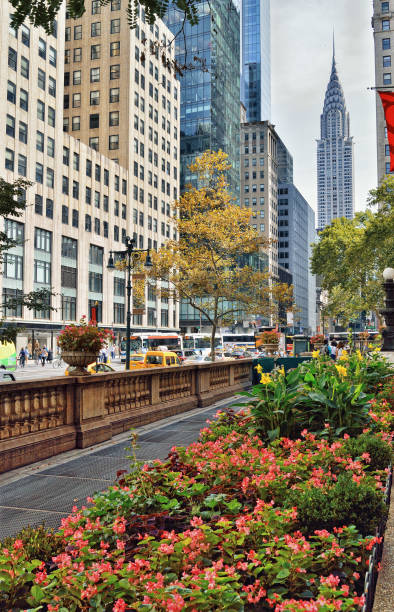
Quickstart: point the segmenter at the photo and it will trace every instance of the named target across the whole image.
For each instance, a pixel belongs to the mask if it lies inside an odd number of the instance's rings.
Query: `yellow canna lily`
[[[340,355],[339,360],[347,361],[349,357],[348,354],[349,353],[345,350],[343,350],[341,356]]]
[[[271,378],[269,374],[263,373],[261,374],[260,383],[266,385],[270,383],[272,379]]]
[[[359,361],[363,360],[363,357],[360,350],[358,349],[357,348],[356,353],[358,360],[361,360]]]
[[[347,369],[343,366],[339,365],[335,365],[335,367],[337,370],[339,375],[343,378],[347,376]]]
[[[283,365],[282,367],[278,369],[278,372],[283,376],[285,376],[285,370]]]
[[[259,365],[255,366],[256,371],[260,374],[261,374],[263,370],[261,364],[257,364]]]
[[[320,351],[319,350],[316,350],[312,351],[312,357],[314,358],[318,358],[320,354]]]

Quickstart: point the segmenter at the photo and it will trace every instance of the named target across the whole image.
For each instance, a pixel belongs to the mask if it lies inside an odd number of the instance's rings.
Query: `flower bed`
[[[301,366],[293,372],[276,371],[254,388],[247,407],[240,412],[221,413],[201,431],[198,441],[185,448],[172,448],[167,460],[140,466],[134,464],[130,473],[122,475],[116,485],[88,500],[92,505],[78,509],[62,521],[60,533],[35,535],[35,530],[5,542],[0,554],[0,609],[34,609],[66,611],[89,610],[211,611],[272,610],[278,612],[290,610],[361,610],[364,603],[363,587],[372,549],[382,541],[375,530],[385,522],[387,514],[384,493],[390,460],[394,417],[394,401],[392,371],[377,354],[365,360],[359,354],[342,359],[340,366],[322,358]],[[274,429],[269,419],[275,411],[283,411],[275,416]],[[312,414],[310,427],[305,427],[306,414]]]

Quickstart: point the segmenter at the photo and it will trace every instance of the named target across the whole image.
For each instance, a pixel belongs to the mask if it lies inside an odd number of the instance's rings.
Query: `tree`
[[[30,310],[34,310],[38,311],[47,309],[54,310],[48,303],[52,294],[51,290],[42,289],[24,293],[19,297],[2,301],[0,310],[2,315],[0,321],[0,342],[14,341],[18,328],[14,326],[5,325],[5,315],[8,309],[13,309],[19,305],[25,306]],[[0,177],[0,218],[8,218],[9,216],[20,217],[26,209],[25,190],[33,184],[25,179],[19,179],[10,184]],[[0,264],[3,263],[6,252],[12,248],[21,244],[16,240],[10,238],[5,231],[0,231]]]
[[[261,249],[270,245],[261,239],[249,223],[250,212],[234,203],[224,175],[229,168],[226,153],[206,151],[190,165],[190,170],[199,176],[199,187],[188,186],[187,190],[174,205],[174,222],[177,228],[179,239],[168,241],[157,253],[153,253],[153,270],[150,276],[157,281],[162,281],[158,290],[163,296],[170,296],[179,301],[184,300],[203,315],[212,326],[211,339],[211,355],[214,360],[215,333],[218,327],[230,324],[242,313],[277,316],[278,302],[292,304],[292,289],[286,285],[277,283],[262,266]],[[253,266],[249,260],[254,256],[258,264]]]
[[[379,319],[379,310],[383,305],[382,274],[385,267],[394,265],[394,178],[388,177],[377,190],[372,190],[368,201],[369,207],[365,212],[357,213],[352,220],[341,218],[336,219],[321,232],[319,242],[312,246],[311,270],[322,277],[322,288],[328,291],[328,304],[325,310],[328,315],[341,318],[343,323],[348,323],[350,319],[359,316],[362,311],[375,311]],[[380,206],[374,213],[372,207]]]

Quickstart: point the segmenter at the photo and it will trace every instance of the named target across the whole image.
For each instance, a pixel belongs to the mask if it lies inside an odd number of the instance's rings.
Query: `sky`
[[[350,132],[354,139],[355,197],[355,210],[364,210],[369,189],[376,187],[377,178],[376,159],[375,93],[366,89],[374,84],[374,63],[373,34],[371,26],[372,0],[271,0],[272,106],[271,122],[294,158],[294,182],[315,211],[317,198],[316,173],[316,139],[320,137],[320,117],[323,107],[324,97],[331,71],[332,53],[332,33],[334,27],[337,69],[344,92],[347,108],[350,114]]]

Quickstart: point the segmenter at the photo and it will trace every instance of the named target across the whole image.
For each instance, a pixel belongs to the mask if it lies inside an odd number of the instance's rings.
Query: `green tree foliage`
[[[39,289],[5,301],[2,300],[0,310],[1,314],[0,325],[0,342],[14,341],[18,328],[8,325],[4,325],[6,309],[12,309],[19,305],[25,306],[30,310],[34,310],[39,311],[48,309],[53,310],[48,304],[52,291],[45,289]],[[0,177],[0,218],[7,218],[10,216],[17,217],[21,217],[26,207],[25,190],[33,184],[25,179],[19,179],[12,183],[9,183]],[[4,231],[0,231],[0,263],[3,262],[5,253],[10,249],[21,244],[16,240],[10,238]]]
[[[27,18],[35,27],[42,26],[49,35],[52,30],[52,24],[57,15],[64,0],[10,0],[11,5],[15,8],[13,19],[14,26],[19,27]],[[169,4],[169,0],[127,0],[127,19],[131,28],[135,27],[136,21],[137,11],[140,6],[144,8],[146,15],[146,19],[149,24],[153,24],[157,18],[162,18],[167,10]],[[196,0],[174,0],[174,4],[180,11],[184,13],[185,20],[194,25],[198,23]],[[67,5],[71,18],[78,18],[82,17],[86,10],[87,0],[68,0]],[[100,3],[104,6],[108,4],[110,0],[101,0]]]
[[[342,218],[334,219],[332,223],[321,232],[319,242],[313,245],[311,264],[312,273],[322,276],[322,288],[328,291],[329,299],[326,314],[341,318],[343,323],[348,323],[350,319],[359,315],[361,311],[378,311],[383,305],[382,275],[383,269],[394,264],[394,177],[387,177],[380,187],[370,192],[369,207],[365,212],[357,213],[352,220]]]

